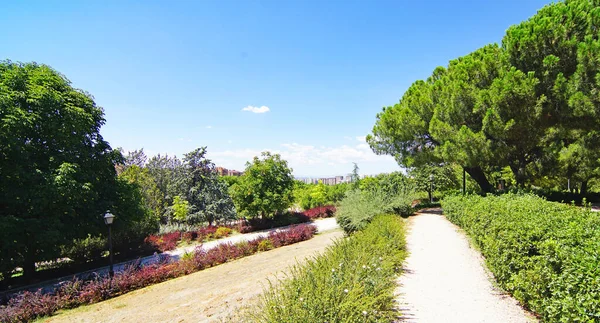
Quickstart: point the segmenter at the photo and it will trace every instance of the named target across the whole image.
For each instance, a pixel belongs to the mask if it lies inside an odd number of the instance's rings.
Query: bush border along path
[[[362,231],[357,232],[346,239],[337,241],[322,255],[300,266],[292,267],[290,274],[290,279],[284,280],[278,285],[265,292],[258,307],[248,314],[249,321],[266,322],[388,322],[396,318],[398,314],[394,308],[394,291],[396,287],[395,279],[400,271],[402,263],[406,256],[404,223],[400,217],[392,215],[381,215],[374,218],[372,222]]]
[[[501,287],[509,292],[524,305],[539,315],[544,322],[600,322],[600,213],[594,212],[576,207],[548,201],[532,195],[505,194],[507,195],[483,197],[477,196],[458,196],[446,198],[442,203],[447,218],[464,229],[480,249],[486,259],[486,263]]]
[[[73,308],[83,304],[90,304],[98,302],[141,288],[208,268],[213,266],[256,253],[306,240],[312,238],[316,230],[316,226],[309,224],[301,224],[284,231],[273,232],[267,237],[261,237],[250,241],[233,244],[229,243],[220,245],[207,251],[200,249],[196,252],[183,257],[180,261],[160,263],[139,268],[132,266],[127,270],[116,275],[112,282],[106,277],[87,282],[73,281],[63,285],[55,294],[48,294],[25,292],[20,294],[9,301],[8,305],[0,306],[0,322],[6,323],[19,322],[28,322],[37,318],[50,315],[60,309]]]

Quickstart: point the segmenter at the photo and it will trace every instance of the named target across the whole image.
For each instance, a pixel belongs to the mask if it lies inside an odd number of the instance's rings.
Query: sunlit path
[[[409,255],[405,262],[403,275],[399,279],[399,307],[404,317],[402,322],[475,322],[483,322],[514,323],[535,321],[521,308],[516,301],[493,285],[491,277],[484,268],[483,260],[479,253],[471,247],[464,234],[442,215],[423,213],[411,218],[407,240]]]

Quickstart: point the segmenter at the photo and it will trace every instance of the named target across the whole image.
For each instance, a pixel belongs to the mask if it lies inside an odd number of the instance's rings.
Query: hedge
[[[533,195],[506,194],[501,196],[463,196],[448,197],[442,201],[442,206],[448,219],[463,228],[481,250],[488,266],[502,288],[508,291],[526,307],[538,314],[543,322],[600,322],[600,214],[587,209],[548,201]]]

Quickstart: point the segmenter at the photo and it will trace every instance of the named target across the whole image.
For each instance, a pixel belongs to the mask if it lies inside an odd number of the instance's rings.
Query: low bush
[[[237,230],[241,233],[246,233],[263,230],[280,227],[297,224],[303,223],[310,222],[311,219],[302,213],[290,212],[279,214],[272,218],[255,218],[246,220],[242,222],[238,225]]]
[[[336,207],[332,205],[325,205],[327,206],[322,206],[316,207],[303,211],[302,213],[312,220],[318,218],[324,218],[331,217],[335,214],[336,210]]]
[[[59,309],[75,307],[84,304],[91,304],[173,278],[191,273],[235,259],[253,254],[259,251],[261,245],[271,247],[265,250],[295,243],[312,238],[316,228],[312,225],[302,224],[269,236],[235,244],[227,243],[208,250],[198,248],[192,256],[187,256],[177,262],[161,261],[154,264],[142,267],[136,264],[130,266],[122,272],[117,272],[111,283],[108,277],[98,277],[97,279],[85,282],[78,280],[65,283],[53,294],[44,294],[40,291],[34,293],[30,292],[19,293],[9,300],[8,304],[0,306],[0,322],[5,323],[28,322],[37,318],[50,315]]]
[[[233,230],[227,227],[220,227],[216,230],[215,234],[215,238],[219,238],[226,237],[230,235],[232,231]]]
[[[336,216],[338,224],[348,233],[361,230],[372,220],[375,215],[382,213],[393,213],[398,215],[407,216],[412,214],[413,191],[409,189],[404,190],[400,190],[394,194],[387,194],[380,190],[373,191],[365,190],[356,190],[348,191],[345,198],[341,202],[337,210]]]
[[[149,244],[153,246],[160,251],[163,252],[175,249],[178,243],[181,238],[181,233],[178,231],[173,232],[161,235],[150,235],[145,239],[145,243]]]
[[[485,257],[488,266],[500,285],[528,308],[538,314],[546,322],[600,322],[600,214],[587,209],[548,201],[533,195],[506,194],[501,196],[462,196],[448,197],[442,201],[442,207],[449,220],[464,228]]]
[[[258,307],[247,314],[250,321],[260,322],[389,322],[398,316],[394,308],[394,290],[396,286],[395,280],[406,254],[403,223],[399,217],[392,215],[376,216],[365,230],[354,234],[347,239],[338,240],[322,255],[309,261],[303,265],[293,267],[290,273],[290,279],[284,280],[273,286],[263,294]]]

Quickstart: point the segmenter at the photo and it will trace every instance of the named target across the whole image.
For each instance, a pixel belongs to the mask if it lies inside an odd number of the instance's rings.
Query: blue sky
[[[364,175],[399,170],[391,156],[375,156],[364,142],[381,107],[395,104],[413,81],[428,77],[434,68],[492,42],[500,42],[507,27],[530,17],[548,1],[532,0],[478,1],[309,1],[1,1],[0,8],[0,59],[48,64],[68,77],[74,86],[88,91],[105,110],[106,125],[100,131],[111,146],[130,150],[143,148],[148,155],[163,153],[180,155],[201,146],[208,146],[209,156],[217,165],[242,170],[246,161],[265,150],[281,153],[289,162],[296,176],[325,176],[348,174],[356,161]],[[268,106],[269,112],[256,113],[242,109],[257,110]]]

